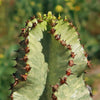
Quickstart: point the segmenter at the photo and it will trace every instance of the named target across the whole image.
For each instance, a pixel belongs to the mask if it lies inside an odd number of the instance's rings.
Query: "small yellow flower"
[[[80,11],[80,6],[75,6],[75,11]]]
[[[69,2],[70,3],[66,3],[66,5],[71,9],[69,10],[74,10],[73,3]]]
[[[63,7],[61,5],[57,5],[55,9],[55,11],[59,13],[63,11]]]
[[[4,55],[2,54],[0,54],[0,58],[4,58]]]
[[[31,6],[35,6],[35,2],[33,1],[31,1],[30,4]]]

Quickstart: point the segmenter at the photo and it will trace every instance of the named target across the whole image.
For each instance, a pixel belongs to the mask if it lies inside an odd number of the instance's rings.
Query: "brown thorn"
[[[60,40],[61,36],[62,35],[56,34],[55,37],[56,40]]]
[[[66,82],[67,78],[65,76],[64,78],[60,78],[60,85],[64,84],[68,84]]]
[[[29,22],[29,20],[27,20],[25,26],[27,26]]]
[[[75,65],[73,60],[71,60],[68,62],[69,66],[73,67],[71,66]]]
[[[92,68],[91,65],[92,67],[91,61],[87,61],[87,64],[90,69]]]
[[[13,94],[12,92],[10,96],[11,100],[13,100]]]
[[[66,75],[69,76],[72,74],[71,71],[71,69],[69,69],[66,71]]]
[[[29,53],[30,51],[29,47],[26,47],[25,49],[25,53]]]
[[[35,21],[32,26],[32,28],[34,28],[38,25],[37,24]]]
[[[74,27],[73,23],[72,22],[68,24],[71,25],[69,26]]]
[[[44,21],[43,20],[39,20],[41,19],[37,20],[39,24],[40,23]]]
[[[27,62],[28,58],[27,56],[24,56],[24,58],[19,59],[22,60],[26,62]]]
[[[70,43],[69,45],[66,45],[66,47],[70,50],[72,50]]]
[[[24,35],[25,39],[26,38],[29,36],[29,32],[26,32]]]
[[[30,18],[31,20],[35,19],[35,16],[34,16]]]
[[[29,44],[29,40],[27,38],[25,41],[26,46],[27,45]]]
[[[59,85],[57,84],[52,86],[51,85],[52,88],[53,93],[54,92],[58,90]]]
[[[84,45],[81,46],[84,48]]]
[[[24,69],[28,72],[32,69],[31,68],[29,64],[27,64]]]
[[[23,36],[25,32],[26,28],[23,28],[21,29],[22,31],[18,37]]]
[[[29,44],[29,40],[27,39],[24,40],[19,42],[20,45],[24,45],[22,44],[28,45]]]
[[[52,94],[52,100],[57,100],[57,96],[56,98],[55,94]]]
[[[66,41],[65,40],[61,40],[60,43],[64,46],[66,46]]]
[[[13,87],[17,85],[19,82],[19,80],[15,80],[15,83],[14,81]]]
[[[49,33],[54,34],[56,30],[53,28],[52,28]]]
[[[12,84],[11,85],[10,91],[12,88],[13,90],[13,86],[14,88],[19,82],[18,78],[17,77],[16,79],[14,75],[15,80],[16,81]]]
[[[57,25],[57,23],[51,23],[52,28],[53,27]]]
[[[22,29],[22,33],[25,32],[26,28],[22,28],[21,31]]]
[[[71,52],[71,57],[74,58],[76,57],[74,56],[76,56],[74,52]]]
[[[84,53],[85,57],[88,57],[88,55],[84,50]]]
[[[26,81],[27,79],[27,75],[21,75],[23,81]]]
[[[80,34],[81,33],[77,32],[77,35],[80,36]]]

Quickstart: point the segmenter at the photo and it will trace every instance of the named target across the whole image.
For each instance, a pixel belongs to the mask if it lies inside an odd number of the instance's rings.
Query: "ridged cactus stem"
[[[13,74],[15,81],[11,86],[12,91],[11,96],[11,100],[63,100],[92,100],[86,87],[83,79],[85,71],[87,64],[89,68],[91,66],[90,61],[87,60],[87,55],[83,48],[83,47],[80,43],[79,34],[76,29],[76,27],[72,24],[73,23],[68,21],[67,17],[66,16],[64,20],[60,17],[56,18],[51,12],[48,12],[48,14],[43,16],[40,13],[36,19],[34,15],[31,19],[26,21],[26,27],[22,29],[22,33],[18,36],[23,40],[19,43],[19,49],[15,52],[17,52],[16,63],[15,68],[17,69],[16,73]]]

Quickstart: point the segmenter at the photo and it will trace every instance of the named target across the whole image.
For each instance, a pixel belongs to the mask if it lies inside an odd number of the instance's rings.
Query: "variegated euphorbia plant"
[[[16,60],[17,63],[15,67],[17,69],[16,73],[13,74],[15,81],[11,86],[12,93],[11,94],[11,100],[92,100],[92,99],[88,90],[85,84],[83,79],[84,75],[84,71],[88,65],[90,68],[90,63],[87,59],[87,55],[84,50],[82,45],[80,43],[79,34],[76,29],[74,25],[65,17],[64,21],[60,16],[57,18],[50,12],[48,12],[48,15],[44,14],[43,18],[40,13],[36,19],[34,15],[31,19],[26,22],[26,24],[25,28],[23,28],[21,33],[20,36],[22,40],[21,40],[19,48],[17,51],[17,55]]]

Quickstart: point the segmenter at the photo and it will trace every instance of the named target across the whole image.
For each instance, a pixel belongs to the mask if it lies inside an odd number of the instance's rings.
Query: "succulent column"
[[[51,12],[48,12],[48,14],[44,14],[42,18],[42,16],[40,13],[36,19],[34,15],[31,19],[26,22],[26,26],[22,30],[21,34],[18,36],[20,36],[22,41],[19,44],[19,48],[17,51],[16,64],[15,68],[17,69],[16,73],[13,74],[15,81],[11,86],[12,91],[11,96],[11,100],[92,100],[92,99],[88,90],[85,85],[83,78],[84,76],[84,72],[87,66],[90,67],[91,65],[89,61],[87,59],[87,55],[84,50],[82,45],[80,43],[79,34],[76,29],[76,27],[71,23],[73,22],[69,22],[67,18],[63,19],[59,16],[57,19]]]

